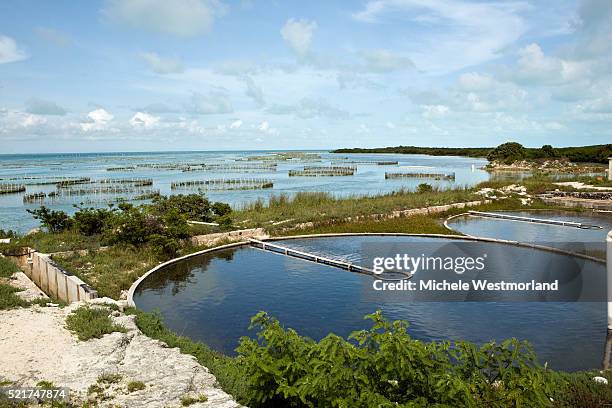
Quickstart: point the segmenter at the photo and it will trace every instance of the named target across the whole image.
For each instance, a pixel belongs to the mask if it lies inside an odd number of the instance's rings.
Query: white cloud
[[[88,113],[85,121],[80,124],[82,130],[87,131],[104,130],[111,121],[113,120],[114,116],[103,108],[100,108],[95,110]]]
[[[377,49],[375,50],[362,51],[361,55],[365,62],[366,70],[376,72],[387,72],[399,70],[412,69],[416,68],[413,62],[409,57],[387,49]]]
[[[173,1],[161,0],[107,0],[105,5],[101,11],[103,17],[112,23],[131,29],[135,29],[149,32],[175,35],[181,37],[193,37],[210,31],[216,18],[224,15],[228,7],[216,0],[177,0]]]
[[[490,90],[495,84],[496,81],[489,75],[485,74],[481,74],[476,72],[463,73],[459,78],[458,83],[460,89],[466,91],[474,91],[478,92]]]
[[[0,35],[0,64],[14,62],[26,59],[28,56],[25,52],[18,47],[14,39],[4,35]]]
[[[257,86],[252,78],[246,75],[245,82],[247,87],[246,91],[246,95],[253,99],[253,101],[257,104],[258,108],[266,104],[264,99],[262,87]]]
[[[520,13],[529,7],[528,3],[519,1],[499,2],[478,2],[439,0],[369,0],[363,9],[352,14],[355,20],[371,24],[389,20],[404,22],[406,29],[405,37],[416,39],[405,43],[405,50],[417,67],[430,72],[443,73],[479,64],[497,57],[501,50],[515,42],[527,31],[527,25]]]
[[[231,129],[239,129],[242,125],[243,124],[242,120],[239,119],[234,121],[229,125],[230,130]]]
[[[311,98],[303,98],[295,105],[274,105],[267,109],[267,112],[278,115],[291,114],[303,119],[309,119],[318,117],[322,117],[330,119],[347,119],[351,116],[348,112],[332,105],[323,98],[319,98],[315,99]]]
[[[178,73],[183,72],[184,68],[182,63],[180,60],[171,58],[164,58],[160,57],[157,53],[151,52],[144,52],[140,55],[149,65],[152,70],[157,73],[161,74],[165,74]]]
[[[309,52],[314,32],[318,26],[316,22],[303,19],[298,20],[290,18],[282,28],[280,32],[282,37],[296,54],[300,57],[305,57]]]
[[[220,114],[233,112],[233,106],[227,94],[219,91],[212,91],[205,95],[197,92],[192,94],[190,101],[187,105],[186,108],[188,112],[196,114]]]
[[[40,115],[57,115],[61,116],[66,114],[66,110],[54,102],[45,100],[38,98],[30,98],[26,103],[26,111],[33,114]]]
[[[137,128],[149,128],[154,126],[158,124],[161,118],[142,112],[137,112],[129,121],[130,125]]]
[[[258,127],[258,128],[260,131],[265,132],[269,131],[270,127],[269,122],[267,121],[262,121]]]
[[[421,108],[423,108],[422,116],[427,119],[439,118],[447,115],[450,110],[448,106],[442,105],[425,105]]]

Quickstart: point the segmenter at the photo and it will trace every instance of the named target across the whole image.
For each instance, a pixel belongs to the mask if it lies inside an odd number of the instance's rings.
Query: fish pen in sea
[[[24,195],[23,198],[23,202],[26,203],[42,203],[47,196],[47,194],[43,192],[36,192],[38,193],[33,193]]]
[[[61,188],[79,184],[84,184],[88,183],[92,180],[91,179],[87,177],[83,177],[85,178],[76,178],[60,180],[60,181],[56,183],[57,188]]]
[[[0,186],[0,194],[4,194],[17,193],[26,191],[26,189],[25,185],[21,184],[5,183],[1,183]]]
[[[151,186],[153,183],[153,179],[149,178],[110,178],[108,179],[103,179],[93,180],[92,183],[103,184],[130,184],[134,186]]]
[[[389,179],[412,178],[423,178],[439,180],[455,180],[455,173],[418,173],[414,172],[398,173],[393,173],[385,172],[385,179]]]
[[[134,166],[126,166],[122,167],[110,167],[106,168],[106,171],[112,172],[115,171],[131,171],[136,170],[136,167]]]
[[[57,191],[62,197],[71,196],[101,195],[131,194],[140,195],[149,193],[153,190],[136,186],[122,185],[112,185],[108,186],[78,187],[67,187]]]
[[[260,163],[238,164],[228,163],[220,164],[211,164],[189,167],[181,171],[186,172],[191,172],[200,171],[213,172],[236,173],[265,172],[276,171],[277,165],[276,163]]]
[[[304,166],[302,170],[289,170],[288,175],[292,177],[300,176],[305,177],[330,176],[352,176],[356,172],[357,168],[356,166]]]
[[[220,190],[241,190],[264,189],[273,188],[273,181],[269,179],[253,178],[249,179],[219,179],[197,180],[174,182],[171,183],[171,190],[184,189]]]

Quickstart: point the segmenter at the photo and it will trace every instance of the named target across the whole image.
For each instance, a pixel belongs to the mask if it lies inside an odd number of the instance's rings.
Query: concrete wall
[[[195,236],[191,238],[192,243],[196,245],[212,245],[224,240],[235,241],[241,241],[250,238],[266,238],[268,237],[263,228],[253,228],[251,229],[237,230],[233,231]]]
[[[60,267],[52,261],[49,255],[40,253],[35,251],[29,251],[25,255],[11,256],[30,279],[35,284],[44,292],[52,298],[55,298],[69,303],[82,300],[86,300],[97,298],[97,292],[80,279]]]

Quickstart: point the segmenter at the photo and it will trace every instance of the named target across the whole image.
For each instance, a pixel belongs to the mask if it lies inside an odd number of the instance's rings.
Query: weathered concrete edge
[[[170,260],[160,264],[148,271],[144,274],[129,287],[127,298],[128,306],[135,307],[135,304],[133,300],[133,296],[139,284],[152,274],[165,267],[186,259],[194,257],[210,252],[244,245],[248,243],[247,241],[240,241],[232,243],[199,251],[176,258]]]

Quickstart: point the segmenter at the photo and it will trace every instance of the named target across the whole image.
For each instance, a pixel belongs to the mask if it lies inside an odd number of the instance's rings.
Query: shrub
[[[56,233],[61,232],[68,229],[72,224],[72,219],[63,211],[59,211],[51,210],[44,206],[42,206],[35,210],[26,209],[26,211],[31,214],[32,214],[35,219],[38,219],[43,227],[46,227],[49,232]]]
[[[12,230],[6,230],[0,229],[0,239],[7,238],[17,238],[18,236],[17,232]]]
[[[109,316],[109,310],[105,307],[97,307],[81,306],[69,315],[66,319],[66,325],[67,329],[76,334],[79,340],[84,341],[94,338],[100,338],[105,334],[116,332],[127,332],[124,327],[113,323]]]
[[[229,204],[221,202],[215,202],[212,206],[212,210],[214,214],[218,217],[222,217],[227,215],[231,213],[233,211],[232,210]]]
[[[498,146],[494,149],[488,154],[487,159],[491,162],[500,162],[506,164],[512,164],[513,162],[525,159],[527,155],[527,151],[521,144],[514,142],[508,142]]]
[[[0,278],[8,278],[12,276],[15,272],[19,271],[19,269],[15,263],[11,260],[2,256],[0,256]]]
[[[181,405],[184,406],[188,406],[192,405],[196,403],[203,403],[208,401],[208,397],[206,395],[202,394],[196,397],[186,396],[181,397]]]
[[[422,183],[418,185],[416,192],[419,193],[426,193],[431,192],[433,191],[433,187],[429,184],[426,183]]]
[[[88,236],[101,233],[105,224],[112,214],[110,210],[105,209],[85,208],[76,206],[74,207],[79,209],[73,216],[75,227],[80,234]]]
[[[512,339],[499,344],[492,342],[479,346],[466,342],[436,342],[426,343],[412,339],[407,332],[407,324],[401,321],[387,322],[379,311],[367,317],[374,323],[371,329],[355,332],[346,340],[332,334],[318,342],[299,336],[294,330],[282,328],[278,321],[261,312],[252,319],[252,325],[260,328],[258,339],[242,338],[237,350],[245,367],[252,400],[248,402],[250,406],[341,407],[403,406],[407,407],[444,406],[478,407],[537,406],[550,406],[542,369],[536,365],[535,356],[528,344]]]
[[[149,236],[149,240],[152,251],[154,252],[156,256],[162,259],[170,259],[176,257],[180,246],[179,242],[173,238],[157,234]]]
[[[121,203],[118,207],[118,211],[115,211],[106,224],[103,231],[103,241],[110,244],[124,243],[134,245],[140,245],[147,242],[149,235],[162,233],[163,227],[160,220],[156,217],[147,215],[138,208],[128,203]]]
[[[130,381],[127,386],[127,391],[130,393],[141,390],[145,389],[146,386],[145,385],[142,381]]]
[[[152,203],[148,207],[149,211],[160,216],[162,216],[173,210],[177,211],[181,215],[189,220],[207,222],[211,222],[213,218],[210,201],[204,195],[198,194],[191,194],[187,195],[179,194],[180,195],[162,196],[154,198]]]

